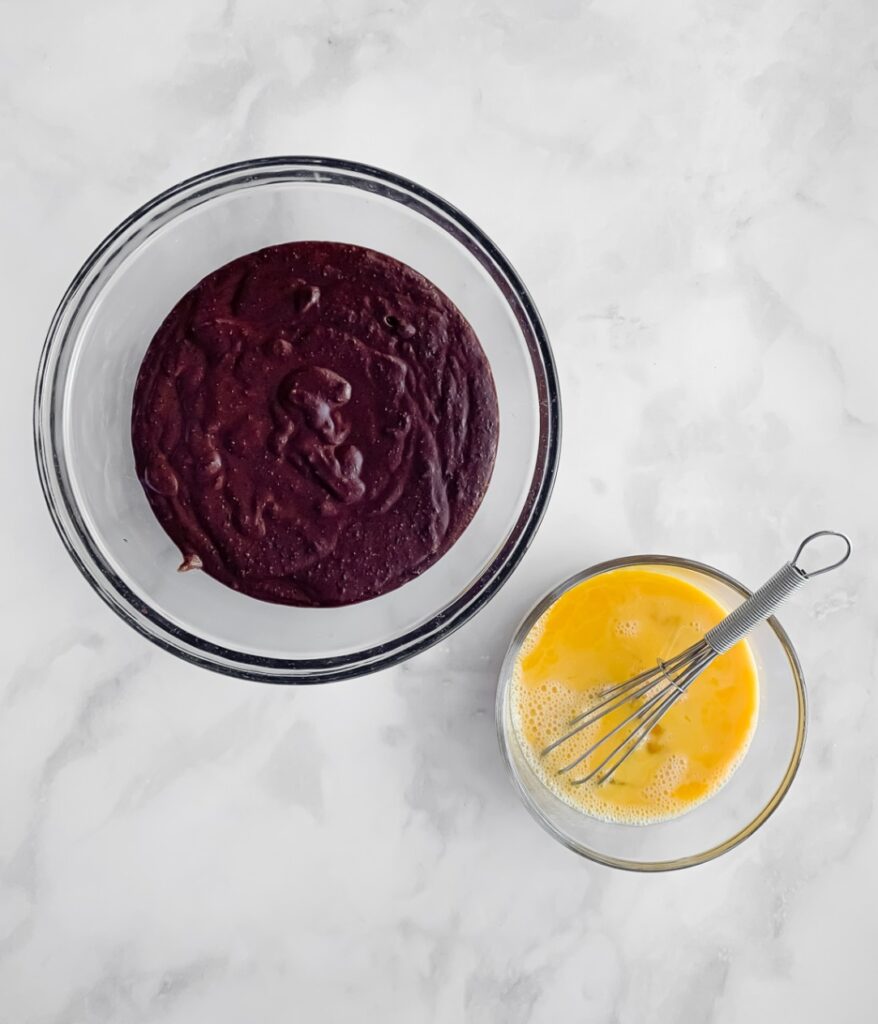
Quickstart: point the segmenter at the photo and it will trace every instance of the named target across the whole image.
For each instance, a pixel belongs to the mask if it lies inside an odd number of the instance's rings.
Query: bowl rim
[[[644,554],[623,557],[600,562],[558,583],[544,594],[524,617],[515,631],[501,665],[495,701],[495,718],[498,740],[507,771],[520,798],[531,814],[549,834],[568,849],[598,864],[633,872],[663,872],[683,869],[708,862],[735,848],[757,831],[775,811],[787,793],[799,769],[807,733],[807,689],[800,661],[790,638],[774,615],[766,619],[787,657],[796,690],[797,702],[797,729],[792,755],[780,782],[767,802],[752,820],[728,839],[699,853],[661,861],[637,861],[608,855],[577,842],[561,830],[533,801],[520,779],[511,755],[510,744],[516,741],[514,736],[508,736],[504,726],[507,695],[511,681],[511,670],[521,645],[536,622],[561,595],[585,580],[615,569],[637,566],[663,565],[690,570],[709,576],[727,585],[746,599],[753,593],[735,578],[708,564],[678,556]]]
[[[113,229],[86,259],[66,290],[50,323],[37,367],[33,408],[34,449],[41,487],[55,528],[74,563],[95,591],[125,622],[153,643],[191,663],[234,677],[280,684],[313,684],[368,674],[395,665],[443,640],[480,610],[503,586],[532,542],[546,510],[558,468],[561,431],[560,391],[555,363],[545,326],[525,285],[504,254],[469,217],[435,193],[398,174],[370,165],[339,158],[294,155],[256,158],[227,164],[190,176],[148,200]],[[72,340],[69,329],[86,300],[144,240],[176,217],[218,195],[280,181],[353,187],[400,202],[454,237],[491,277],[516,319],[529,351],[537,395],[539,438],[533,476],[518,518],[486,568],[463,593],[420,625],[380,644],[338,656],[300,659],[272,658],[229,649],[182,629],[136,595],[106,562],[90,535],[67,478],[56,413],[57,395],[62,395]]]

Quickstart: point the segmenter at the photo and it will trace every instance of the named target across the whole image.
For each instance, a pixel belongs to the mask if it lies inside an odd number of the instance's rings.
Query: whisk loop
[[[547,746],[541,753],[542,758],[614,712],[630,704],[636,705],[630,713],[573,760],[559,769],[559,774],[569,773],[606,745],[610,740],[619,739],[598,764],[571,784],[579,786],[593,780],[598,784],[605,783],[641,744],[664,715],[682,696],[717,656],[727,651],[774,611],[780,603],[809,579],[838,567],[848,560],[852,544],[845,534],[824,530],[809,535],[802,541],[793,558],[738,607],[685,651],[665,660],[659,658],[656,666],[604,690],[596,703],[571,720],[569,731]],[[845,545],[844,553],[835,562],[807,571],[799,563],[805,549],[821,536],[839,538]]]

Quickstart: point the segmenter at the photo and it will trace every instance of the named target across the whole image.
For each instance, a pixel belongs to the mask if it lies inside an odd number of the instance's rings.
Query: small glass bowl
[[[727,783],[715,794],[678,818],[648,825],[607,823],[574,809],[545,787],[528,763],[519,743],[512,718],[511,701],[512,672],[521,646],[537,619],[566,591],[592,577],[628,566],[665,572],[697,586],[731,611],[752,593],[747,588],[721,571],[689,559],[643,554],[601,563],[568,579],[549,592],[527,616],[515,634],[502,665],[496,701],[496,718],[501,749],[518,793],[533,816],[556,840],[585,857],[608,866],[635,871],[668,871],[702,864],[734,848],[755,832],[775,810],[787,792],[798,769],[806,734],[806,690],[801,667],[788,635],[773,616],[761,624],[748,637],[758,670],[760,702],[756,728],[746,755]]]
[[[230,675],[281,683],[310,683],[359,675],[392,665],[435,643],[465,622],[501,587],[525,552],[543,515],[556,473],[560,439],[560,412],[557,379],[549,343],[534,304],[508,261],[474,223],[438,196],[394,174],[350,162],[313,157],[280,157],[248,161],[209,171],[169,189],[132,214],[91,255],[68,288],[50,327],[37,374],[34,416],[36,455],[42,486],[53,520],[73,560],[99,595],[131,626],[165,649],[189,661]],[[179,553],[157,522],[135,475],[130,434],[131,401],[140,363],[153,334],[176,301],[206,274],[238,256],[272,244],[307,239],[345,242],[374,248],[414,267],[450,296],[476,330],[491,365],[498,394],[501,435],[492,480],[477,514],[452,549],[419,577],[392,592],[362,604],[332,609],[292,608],[258,601],[229,589],[202,573],[178,574]]]

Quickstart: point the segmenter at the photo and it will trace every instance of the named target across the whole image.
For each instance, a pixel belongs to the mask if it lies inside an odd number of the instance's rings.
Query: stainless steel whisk
[[[599,784],[605,783],[640,745],[660,720],[717,656],[727,651],[774,611],[779,604],[808,580],[838,567],[848,560],[851,552],[851,543],[846,534],[825,530],[811,534],[802,541],[792,559],[738,607],[688,649],[666,660],[659,658],[656,667],[643,672],[620,684],[611,686],[601,693],[600,700],[570,722],[570,730],[543,750],[541,756],[545,756],[587,728],[628,703],[642,700],[633,711],[574,760],[559,769],[559,774],[569,773],[615,737],[622,738],[599,763],[581,778],[574,780],[573,785],[581,785],[593,779]],[[798,563],[806,547],[819,537],[837,537],[846,545],[844,553],[836,562],[808,571],[802,568]]]

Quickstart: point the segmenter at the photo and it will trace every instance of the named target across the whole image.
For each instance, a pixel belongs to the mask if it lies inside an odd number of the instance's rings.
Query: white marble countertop
[[[876,629],[878,356],[872,309],[878,277],[878,23],[870,0],[683,0],[407,2],[403,0],[60,2],[7,5],[0,45],[0,216],[5,345],[0,391],[3,667],[0,673],[0,1022],[24,1024],[340,1021],[614,1022],[865,1021],[873,1011],[873,957],[878,943]],[[377,677],[298,692],[222,678],[180,663],[131,632],[89,591],[55,537],[38,488],[30,439],[31,387],[42,336],[63,289],[92,246],[142,201],[185,176],[234,159],[281,153],[318,153],[378,164],[418,180],[460,206],[494,238],[529,284],[552,337],[565,392],[565,445],[555,494],[541,533],[513,579],[483,613],[436,649]],[[757,584],[802,534],[826,525],[851,532],[857,555],[846,570],[801,594],[781,616],[797,644],[810,682],[812,722],[803,767],[787,801],[756,837],[715,863],[673,875],[640,877],[593,866],[554,844],[519,806],[496,749],[492,712],[496,670],[513,624],[547,585],[601,558],[647,550],[691,555]]]

